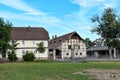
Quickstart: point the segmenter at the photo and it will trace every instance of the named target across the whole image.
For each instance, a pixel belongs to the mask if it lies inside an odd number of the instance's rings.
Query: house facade
[[[56,36],[52,37],[52,38],[49,42],[49,58],[52,59],[73,59],[71,58],[75,59],[80,58],[85,58],[86,56],[86,48],[85,44],[82,40],[82,39],[78,34],[77,32],[72,32],[70,33],[69,33],[59,37]]]
[[[37,27],[13,27],[12,30],[12,38],[13,40],[17,40],[18,45],[17,46],[18,49],[16,51],[16,55],[20,60],[22,57],[26,52],[26,51],[31,52],[33,52],[36,58],[40,58],[39,57],[42,59],[47,59],[48,57],[48,45],[49,35],[47,31],[43,28]],[[37,47],[39,47],[35,44],[39,43],[42,42],[43,43],[45,48],[45,52],[43,53],[38,53],[36,50]]]

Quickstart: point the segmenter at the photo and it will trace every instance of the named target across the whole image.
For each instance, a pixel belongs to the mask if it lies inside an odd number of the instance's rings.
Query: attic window
[[[56,43],[56,41],[53,42]]]
[[[62,40],[59,40],[60,43]]]

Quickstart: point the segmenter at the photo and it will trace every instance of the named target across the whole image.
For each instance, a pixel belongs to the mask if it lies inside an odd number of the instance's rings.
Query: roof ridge
[[[74,33],[73,34],[77,31],[75,31],[68,33],[60,36],[58,37],[55,38],[65,37],[64,36]]]

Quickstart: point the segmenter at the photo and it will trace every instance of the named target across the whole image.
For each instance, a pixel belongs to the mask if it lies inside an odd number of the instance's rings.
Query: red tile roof
[[[15,40],[49,40],[49,35],[47,31],[43,28],[39,27],[12,27],[12,38]]]

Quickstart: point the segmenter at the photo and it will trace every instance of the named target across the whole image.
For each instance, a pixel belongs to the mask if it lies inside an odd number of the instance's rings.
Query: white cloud
[[[17,14],[9,12],[4,12],[6,11],[2,12],[4,11],[0,11],[1,15],[0,13],[0,17],[2,17],[8,20],[17,20],[21,21],[20,23],[21,23],[23,22],[22,21],[28,23],[28,25],[31,25],[32,26],[34,22],[35,24],[35,22],[40,24],[41,26],[41,24],[46,26],[44,27],[49,27],[53,28],[54,27],[69,31],[72,30],[70,28],[66,27],[64,23],[60,22],[62,21],[57,18],[52,16],[47,15],[45,16],[46,15],[42,16],[33,16],[22,14]],[[30,23],[28,22],[32,22],[32,24]]]
[[[77,4],[83,7],[89,7],[99,5],[100,3],[106,1],[104,0],[73,0],[71,1],[75,4]]]
[[[9,0],[0,0],[0,3],[9,7],[13,8],[17,10],[24,11],[26,13],[28,13],[34,15],[40,15],[44,13],[30,6],[23,1],[21,0],[13,0],[15,1]]]
[[[110,7],[115,8],[118,6],[119,6],[120,1],[118,0],[70,0],[73,2],[71,3],[77,4],[82,7],[88,8],[91,7],[101,7],[102,9],[105,8],[112,8]]]
[[[8,0],[1,0],[0,3],[15,9],[17,10],[24,11],[24,12],[20,14],[21,13],[17,14],[9,12],[6,12],[0,11],[1,14],[0,15],[2,18],[4,15],[4,18],[8,19],[23,20],[27,22],[27,21],[31,21],[40,23],[45,25],[50,26],[61,28],[68,31],[71,31],[77,28],[74,28],[74,24],[77,23],[75,22],[72,24],[69,24],[71,23],[72,23],[70,20],[70,23],[68,22],[69,18],[68,17],[68,21],[67,19],[63,20],[60,19],[50,15],[49,13],[45,13],[32,7],[27,4],[22,0],[16,0],[12,1]],[[31,16],[31,15],[35,15],[36,16]]]

